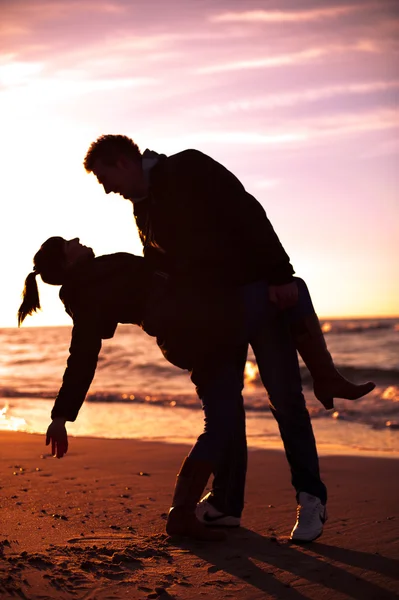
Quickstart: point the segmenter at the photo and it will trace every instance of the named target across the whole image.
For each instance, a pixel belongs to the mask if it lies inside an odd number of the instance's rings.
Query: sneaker
[[[323,526],[327,519],[327,513],[325,505],[322,504],[319,498],[305,492],[300,492],[297,510],[297,520],[289,538],[293,541],[304,542],[310,542],[320,537],[323,531]]]
[[[240,527],[240,518],[225,514],[214,507],[209,500],[213,492],[209,492],[197,505],[196,510],[196,518],[202,523],[209,526]]]

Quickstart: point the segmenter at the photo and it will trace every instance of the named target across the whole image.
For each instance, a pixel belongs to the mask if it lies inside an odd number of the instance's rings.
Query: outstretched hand
[[[298,300],[298,289],[297,285],[295,281],[289,283],[280,285],[269,285],[269,297],[271,301],[277,305],[279,309],[283,310],[295,306]]]
[[[49,445],[51,441],[51,451],[52,455],[58,458],[62,458],[67,452],[68,448],[68,438],[66,429],[65,424],[65,419],[59,418],[55,418],[49,426],[47,430],[46,439],[46,445]]]

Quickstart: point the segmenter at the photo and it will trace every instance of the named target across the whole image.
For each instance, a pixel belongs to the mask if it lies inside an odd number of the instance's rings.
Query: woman
[[[213,288],[209,291],[168,287],[167,275],[152,272],[143,258],[124,253],[95,257],[92,249],[80,244],[78,237],[69,241],[54,236],[46,241],[34,257],[34,271],[26,278],[22,304],[18,312],[18,324],[40,307],[36,278],[39,274],[44,282],[54,285],[61,285],[60,297],[73,321],[72,339],[66,371],[51,414],[52,422],[48,428],[46,443],[52,445],[52,453],[60,458],[67,452],[68,442],[65,422],[75,420],[94,376],[103,338],[112,338],[119,322],[140,325],[150,335],[157,336],[157,342],[167,360],[180,367],[191,371],[191,377],[204,404],[205,428],[180,471],[167,524],[168,534],[181,534],[200,539],[220,539],[220,533],[210,530],[195,518],[195,509],[211,473],[215,473],[227,459],[232,445],[245,444],[245,422],[241,394],[229,397],[229,382],[241,375],[231,359],[237,356],[236,349],[241,346],[244,361],[248,342],[246,320],[250,320],[252,330],[258,329],[261,317],[257,317],[255,303],[250,315],[243,314],[240,290],[235,295]],[[328,387],[334,381],[347,388],[352,395],[362,396],[373,384],[358,386],[351,384],[338,375],[329,356],[330,367],[323,366],[322,379],[331,381],[323,386],[326,397],[337,396],[336,391]],[[303,305],[309,314],[313,309],[306,287],[302,287],[298,312]],[[300,322],[294,310],[296,329]]]

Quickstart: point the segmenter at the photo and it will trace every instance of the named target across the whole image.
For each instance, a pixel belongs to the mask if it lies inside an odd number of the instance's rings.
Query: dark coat
[[[144,259],[127,253],[117,253],[83,261],[70,270],[67,280],[60,290],[60,297],[73,321],[72,338],[64,377],[51,414],[52,418],[61,417],[74,421],[84,400],[94,376],[103,339],[112,338],[119,322],[139,325],[150,335],[155,336],[163,354],[168,361],[179,367],[190,371],[196,367],[202,377],[210,376],[212,370],[241,340],[243,333],[243,322],[239,294],[232,295],[224,290],[202,290],[192,286],[169,286],[167,280],[158,277],[148,266]]]
[[[83,402],[95,374],[98,357],[102,344],[102,339],[112,338],[119,323],[128,323],[141,324],[150,274],[145,266],[143,258],[124,253],[117,253],[87,260],[79,264],[69,272],[68,279],[60,290],[60,297],[65,306],[65,310],[73,318],[73,325],[70,352],[62,383],[51,414],[52,418],[61,417],[74,421]]]
[[[282,284],[292,281],[294,270],[261,204],[246,191],[238,179],[222,165],[199,151],[187,150],[169,157],[161,154],[158,162],[150,172],[150,185],[148,198],[134,204],[134,215],[144,249],[144,257],[154,266],[186,281],[191,279],[209,285],[215,282],[221,285],[239,285],[265,278],[270,284]],[[144,156],[151,155],[150,151],[145,151]]]

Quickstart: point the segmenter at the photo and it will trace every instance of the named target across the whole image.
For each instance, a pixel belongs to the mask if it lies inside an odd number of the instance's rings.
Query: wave
[[[395,319],[369,320],[371,319],[363,320],[357,320],[320,320],[321,325],[324,335],[331,335],[354,334],[364,334],[375,331],[387,330],[388,331],[399,331],[399,320]]]
[[[173,393],[145,392],[141,391],[137,392],[130,390],[121,391],[117,390],[89,392],[86,397],[86,402],[109,403],[140,404],[167,406],[176,406],[190,408],[200,408],[200,402],[195,393],[190,394],[181,392]],[[365,397],[353,403],[348,401],[354,409],[361,403],[368,402],[368,411],[374,411],[374,403],[380,411],[379,401],[383,401],[385,407],[389,404],[394,405],[399,415],[399,384],[377,385],[374,391]],[[28,391],[10,387],[0,387],[0,398],[7,399],[18,398],[50,400],[54,401],[57,392],[52,392],[45,390]],[[259,389],[252,381],[250,386],[243,391],[247,410],[260,411],[269,410],[265,399],[266,392],[263,387]],[[312,404],[314,400],[311,387],[304,384],[304,391],[305,397],[310,398]]]
[[[343,376],[351,381],[356,382],[374,381],[379,386],[399,385],[399,369],[386,369],[371,367],[359,367],[342,365],[336,364],[336,367]],[[305,367],[301,367],[301,377],[304,386],[312,384],[312,379],[308,371]]]
[[[174,400],[176,396],[183,398],[196,397],[194,393],[184,393],[180,391],[165,393],[154,392],[151,382],[145,390],[124,390],[109,383],[104,391],[89,392],[88,397],[94,400],[104,402],[127,402],[131,401],[142,402],[148,402],[148,398],[158,398],[166,404]],[[383,369],[368,367],[336,366],[342,375],[351,381],[356,382],[374,381],[380,389],[399,386],[399,369]],[[42,388],[39,380],[35,386],[35,382],[29,381],[19,387],[11,385],[0,386],[0,397],[9,398],[15,397],[38,398],[55,398],[59,388],[50,389],[49,387]],[[147,364],[134,366],[136,374],[143,370],[146,374],[146,381],[162,380],[165,384],[168,378],[177,375],[167,365]],[[248,361],[245,376],[246,385],[244,394],[253,395],[253,391],[264,390],[256,364]],[[304,390],[311,390],[313,386],[313,381],[309,372],[305,366],[300,368]]]

